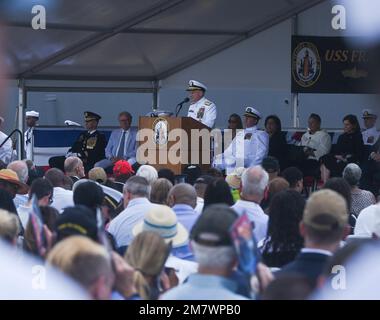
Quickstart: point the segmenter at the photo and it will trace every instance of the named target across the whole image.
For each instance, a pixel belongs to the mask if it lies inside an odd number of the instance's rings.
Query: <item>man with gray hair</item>
[[[21,160],[17,160],[8,164],[7,169],[10,169],[17,173],[16,174],[21,182],[26,184],[28,180],[29,176],[28,175],[28,168],[26,162]],[[28,197],[27,193],[26,195],[17,194],[15,198],[14,199],[14,203],[17,209],[20,206],[25,205],[28,201]]]
[[[83,163],[81,159],[75,156],[71,156],[67,158],[66,158],[64,162],[64,171],[66,175],[66,176],[70,177],[73,182],[74,183],[79,180],[85,177],[85,175]]]
[[[194,210],[197,204],[197,194],[195,189],[192,185],[185,183],[179,183],[172,188],[169,192],[168,197],[168,203],[175,213],[176,213],[178,221],[183,224],[186,229],[190,232],[199,214]]]
[[[240,215],[246,213],[251,221],[254,225],[253,233],[257,241],[259,241],[265,238],[267,233],[268,217],[264,212],[260,206],[260,204],[263,198],[269,182],[269,174],[260,166],[256,166],[246,169],[242,176],[242,181],[241,198],[231,207]]]
[[[358,187],[361,178],[362,172],[361,168],[355,163],[349,163],[343,171],[343,178],[347,181],[351,188],[351,210],[350,214],[354,215],[357,218],[362,210],[376,203],[375,196],[369,191],[363,190]]]
[[[237,284],[231,278],[235,266],[237,262],[237,254],[232,242],[230,234],[230,230],[238,216],[232,209],[225,205],[221,204],[215,204],[206,208],[195,224],[190,234],[191,244],[195,259],[198,263],[198,272],[190,275],[185,283],[173,288],[162,295],[160,299],[168,300],[247,300],[243,296],[236,294]]]
[[[133,227],[143,219],[146,212],[154,205],[148,200],[151,188],[147,180],[143,177],[133,176],[126,181],[123,191],[124,205],[124,210],[116,217],[111,221],[108,228],[108,232],[112,234],[118,247],[128,246],[133,241],[133,236],[132,231]]]

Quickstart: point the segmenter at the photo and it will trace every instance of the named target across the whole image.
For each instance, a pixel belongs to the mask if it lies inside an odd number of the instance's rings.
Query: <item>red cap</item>
[[[120,160],[116,162],[113,168],[113,172],[114,176],[126,175],[133,174],[135,173],[132,167],[128,161],[124,160]]]

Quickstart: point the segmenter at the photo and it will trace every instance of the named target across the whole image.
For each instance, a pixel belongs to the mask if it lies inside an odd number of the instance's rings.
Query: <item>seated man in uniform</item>
[[[128,112],[125,111],[120,113],[118,118],[120,126],[120,128],[116,130],[112,131],[111,135],[105,150],[105,154],[106,158],[96,163],[94,167],[100,167],[112,173],[112,169],[115,163],[120,160],[126,160],[133,166],[136,162],[136,156],[137,146],[136,137],[137,131],[135,128],[131,128],[132,119],[132,115]]]
[[[261,117],[260,113],[255,109],[251,107],[247,107],[244,114],[246,127],[245,129],[238,132],[232,142],[224,153],[220,154],[215,157],[213,165],[221,170],[225,169],[227,175],[237,167],[243,167],[248,168],[257,165],[261,165],[263,158],[267,156],[269,145],[269,135],[264,131],[258,129],[257,125]]]
[[[92,168],[94,167],[95,163],[105,158],[106,138],[104,134],[99,132],[97,129],[99,121],[102,117],[97,114],[92,112],[88,111],[84,112],[85,120],[85,126],[87,131],[82,132],[78,138],[69,150],[67,156],[75,155],[79,157],[82,161],[86,173]],[[60,169],[63,171],[65,156],[59,157],[53,157],[49,159],[49,163],[50,167],[55,167]]]

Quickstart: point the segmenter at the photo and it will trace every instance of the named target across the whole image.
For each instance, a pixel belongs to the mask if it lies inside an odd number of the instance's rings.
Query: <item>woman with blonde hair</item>
[[[125,255],[126,262],[135,269],[134,280],[134,284],[139,295],[142,299],[151,300],[157,300],[163,289],[168,289],[169,284],[163,285],[167,288],[162,288],[161,279],[165,263],[171,251],[171,244],[167,244],[164,240],[158,233],[148,231],[144,231],[137,235],[129,247]]]
[[[160,178],[153,182],[150,195],[150,201],[157,204],[168,205],[167,201],[169,192],[173,186],[173,185],[168,179],[164,178]]]

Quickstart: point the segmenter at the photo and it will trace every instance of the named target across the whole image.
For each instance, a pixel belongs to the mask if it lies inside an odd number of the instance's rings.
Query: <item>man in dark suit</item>
[[[107,143],[105,135],[97,130],[98,124],[101,116],[93,112],[87,111],[84,112],[85,122],[86,131],[82,132],[69,150],[67,156],[73,155],[77,156],[82,160],[84,168],[86,173],[92,168],[94,167],[94,164],[104,158],[105,158],[105,148]],[[63,170],[64,165],[65,157],[53,157],[49,159],[49,163],[50,167],[55,167]]]
[[[348,224],[348,211],[346,202],[343,197],[334,191],[325,189],[312,194],[308,201],[304,210],[303,219],[300,224],[300,232],[304,239],[304,247],[294,261],[285,266],[279,271],[275,273],[275,277],[290,274],[298,274],[304,276],[315,286],[318,278],[323,272],[329,260],[333,254],[340,246],[340,241],[346,237],[350,233],[350,228]]]

